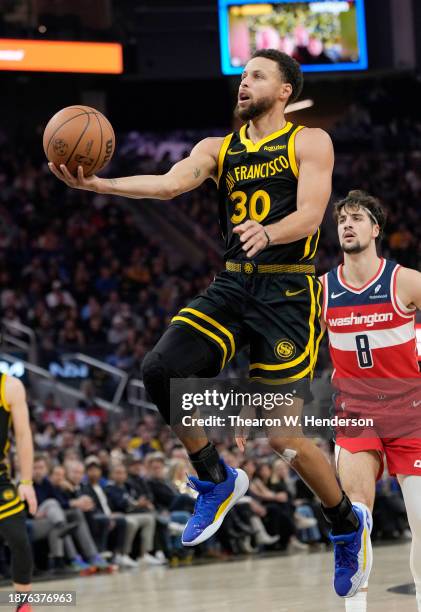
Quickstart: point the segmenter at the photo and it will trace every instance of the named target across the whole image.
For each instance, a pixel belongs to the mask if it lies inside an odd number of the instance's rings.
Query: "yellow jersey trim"
[[[0,386],[0,397],[2,405],[7,412],[10,412],[11,409],[9,405],[6,400],[5,387],[7,376],[6,374],[2,374],[2,376]]]
[[[233,134],[234,133],[231,133],[226,136],[225,137],[221,146],[218,156],[218,169],[217,182],[219,185],[220,178],[222,174],[224,161],[225,159],[226,153],[232,138]]]
[[[215,327],[229,338],[230,343],[231,347],[231,354],[229,360],[233,358],[235,354],[235,343],[233,335],[228,329],[214,319],[207,315],[197,310],[192,308],[187,307],[180,310],[180,313],[184,312],[188,312],[199,318],[200,318],[209,323]]]
[[[305,244],[303,257],[301,257],[299,261],[301,261],[308,258],[309,260],[313,259],[317,251],[318,244],[320,236],[320,229],[319,227],[317,231],[315,234],[311,235],[308,236]],[[315,236],[315,238],[314,247],[310,255],[312,241]]]
[[[181,321],[186,323],[190,325],[203,333],[211,338],[215,341],[221,346],[223,353],[222,363],[221,366],[221,371],[225,366],[226,361],[228,352],[227,347],[223,340],[215,334],[197,323],[186,317],[178,316],[174,316],[170,323],[177,321]]]
[[[310,252],[312,237],[313,239],[313,235],[309,235],[307,238],[304,249],[304,253],[302,257],[301,256],[300,261],[307,258]]]
[[[270,371],[276,371],[289,369],[298,365],[310,354],[310,363],[312,355],[315,331],[316,298],[314,292],[314,279],[310,276],[306,275],[309,284],[311,300],[311,305],[309,319],[309,330],[310,328],[309,340],[303,353],[290,362],[282,364],[270,364],[256,363],[250,364],[250,370],[258,369]],[[321,284],[318,291],[320,296]]]
[[[310,260],[314,258],[316,254],[320,237],[321,231],[320,233],[320,228],[318,228],[317,233],[315,244],[314,248],[309,258]]]
[[[3,448],[3,453],[6,459],[6,457],[10,449],[11,444],[9,436],[7,438],[4,449]],[[8,436],[11,428],[12,422],[12,418],[11,412],[9,412],[8,423],[7,428],[8,426]]]
[[[281,129],[269,135],[255,143],[252,142],[247,136],[247,124],[244,124],[241,128],[239,132],[241,142],[246,148],[246,152],[255,152],[259,151],[260,147],[264,144],[278,137],[287,133],[291,130],[293,124],[291,122],[287,122],[285,126]]]
[[[296,159],[295,148],[295,138],[297,133],[302,130],[306,126],[298,126],[292,133],[289,139],[288,146],[288,156],[290,164],[291,169],[295,177],[298,179],[299,171]]]

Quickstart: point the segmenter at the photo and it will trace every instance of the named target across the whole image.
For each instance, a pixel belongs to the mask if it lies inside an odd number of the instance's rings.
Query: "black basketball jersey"
[[[5,386],[7,375],[2,373],[0,383],[0,473],[4,472],[5,464],[5,460],[10,446],[9,437],[9,433],[11,425],[11,412],[5,397]]]
[[[298,170],[295,154],[295,136],[305,126],[297,126],[288,121],[284,128],[255,143],[247,138],[247,124],[238,131],[225,136],[219,155],[218,169],[219,213],[221,229],[224,237],[226,250],[224,259],[247,259],[239,238],[232,230],[235,226],[249,219],[255,220],[263,225],[273,224],[297,210],[296,204],[297,196]],[[320,233],[319,229],[315,234],[288,244],[270,246],[256,255],[254,261],[264,263],[280,263],[291,264],[311,262],[315,255]]]

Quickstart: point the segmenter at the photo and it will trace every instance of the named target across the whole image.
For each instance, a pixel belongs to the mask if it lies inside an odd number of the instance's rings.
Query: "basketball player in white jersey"
[[[354,414],[379,416],[380,435],[374,420],[374,428],[362,433],[347,431],[337,433],[335,451],[337,468],[342,487],[353,503],[361,508],[369,517],[369,524],[374,502],[376,481],[381,476],[385,458],[391,475],[396,475],[402,489],[412,535],[410,565],[416,588],[416,598],[419,612],[421,612],[421,426],[421,377],[416,354],[415,311],[421,308],[421,273],[377,256],[376,242],[380,240],[386,217],[385,212],[378,200],[360,191],[351,191],[346,198],[335,204],[334,214],[337,224],[339,239],[345,262],[322,277],[324,292],[323,322],[328,330],[331,357],[334,368],[332,381],[338,393],[335,400],[336,409],[350,415]],[[345,600],[346,612],[366,612],[368,581],[355,595]],[[372,557],[371,545],[368,540],[366,550],[366,563],[370,565]]]

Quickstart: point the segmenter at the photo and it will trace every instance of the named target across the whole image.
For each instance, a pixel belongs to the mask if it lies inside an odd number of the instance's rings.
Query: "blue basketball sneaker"
[[[247,491],[249,486],[249,478],[242,469],[235,469],[228,466],[221,460],[225,468],[227,476],[226,480],[217,484],[207,481],[202,481],[193,476],[189,476],[189,486],[199,493],[196,502],[193,514],[186,525],[182,537],[182,545],[187,546],[195,546],[205,541],[215,534],[221,525],[227,513]]]
[[[373,556],[370,535],[372,527],[372,521],[371,514],[363,507],[353,504],[353,510],[357,514],[360,524],[357,531],[349,534],[339,535],[330,535],[330,538],[334,545],[335,568],[334,583],[334,588],[338,596],[343,597],[352,597],[364,584],[367,581],[371,571]]]

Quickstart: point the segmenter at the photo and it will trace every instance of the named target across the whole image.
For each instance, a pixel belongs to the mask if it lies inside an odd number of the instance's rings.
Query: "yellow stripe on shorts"
[[[10,516],[18,513],[22,511],[25,507],[24,503],[20,503],[17,507],[13,508],[7,512],[3,513],[0,513],[0,520],[2,520]]]
[[[22,501],[19,496],[16,496],[13,500],[4,504],[0,505],[0,514],[4,512],[6,510],[17,504]]]
[[[225,366],[228,352],[227,347],[223,340],[215,334],[199,324],[186,317],[179,316],[175,316],[170,323],[177,321],[181,321],[190,325],[200,331],[214,340],[219,344],[222,349],[223,353],[223,357],[221,367],[221,371]]]
[[[180,310],[180,313],[185,312],[189,312],[197,317],[202,319],[212,325],[217,329],[227,336],[230,342],[231,348],[231,353],[229,361],[234,357],[235,351],[235,343],[233,335],[228,329],[214,319],[204,313],[192,308],[187,307]]]

